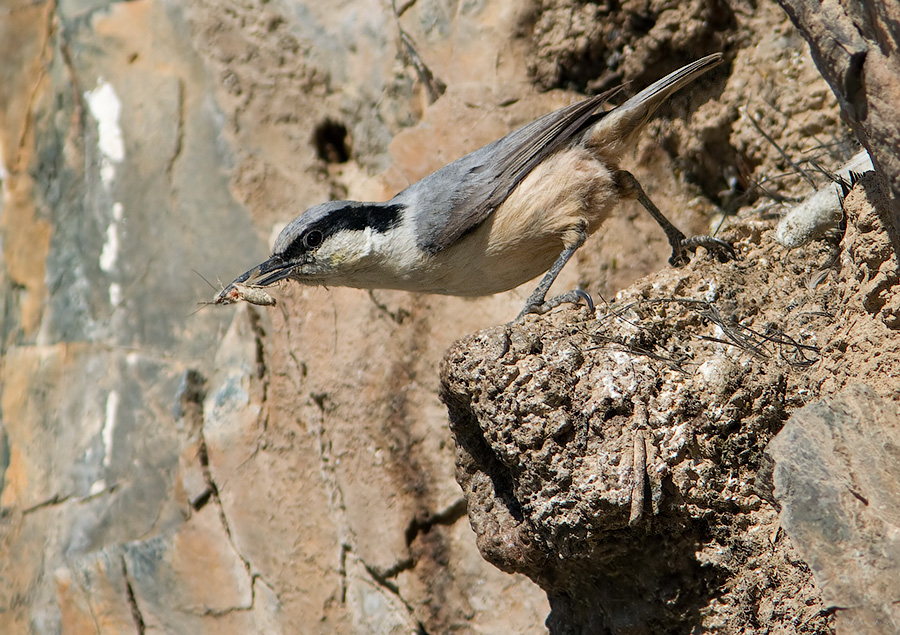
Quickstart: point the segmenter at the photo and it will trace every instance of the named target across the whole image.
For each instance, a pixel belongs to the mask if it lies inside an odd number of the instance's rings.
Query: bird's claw
[[[673,266],[678,267],[685,265],[689,259],[689,254],[694,253],[697,247],[705,247],[710,253],[714,254],[719,262],[726,262],[736,259],[737,255],[732,245],[726,241],[707,235],[700,235],[682,239],[673,247],[672,254],[668,262]]]
[[[556,307],[566,303],[570,303],[578,305],[583,301],[588,308],[590,313],[593,314],[595,309],[594,303],[590,295],[586,291],[579,289],[575,289],[557,296],[538,304],[527,304],[522,310],[516,320],[519,321],[523,319],[525,315],[532,314],[544,314]]]

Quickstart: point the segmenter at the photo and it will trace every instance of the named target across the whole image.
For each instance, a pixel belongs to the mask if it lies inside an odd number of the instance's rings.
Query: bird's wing
[[[570,143],[601,119],[611,124],[609,141],[626,144],[634,133],[639,130],[657,107],[675,91],[721,62],[722,54],[715,53],[678,69],[643,90],[618,108],[607,113],[596,112],[614,90],[565,107],[542,117],[499,140],[452,163],[408,188],[396,197],[398,202],[415,209],[418,246],[430,253],[435,253],[455,243],[460,237],[473,230],[506,200],[510,194],[533,169],[550,155]]]
[[[419,211],[417,230],[421,249],[431,253],[436,253],[453,244],[466,233],[474,229],[499,207],[526,176],[549,155],[556,151],[592,125],[605,114],[595,112],[617,89],[575,103],[548,114],[496,141],[448,165],[410,187],[398,196],[409,200]]]

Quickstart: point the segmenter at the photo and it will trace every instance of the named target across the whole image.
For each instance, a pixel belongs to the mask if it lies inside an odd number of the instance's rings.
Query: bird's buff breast
[[[556,154],[537,167],[512,193],[496,211],[476,229],[456,244],[431,258],[428,275],[424,276],[429,288],[420,290],[426,292],[470,296],[487,295],[509,290],[546,272],[566,247],[576,243],[580,226],[589,234],[597,230],[618,199],[612,175],[604,165],[593,159],[583,148],[574,148]]]

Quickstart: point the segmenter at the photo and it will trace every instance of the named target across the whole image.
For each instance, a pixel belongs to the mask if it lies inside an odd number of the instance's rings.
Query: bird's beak
[[[249,286],[260,287],[265,287],[291,276],[296,264],[287,263],[279,256],[275,255],[235,279],[232,284],[239,283]]]

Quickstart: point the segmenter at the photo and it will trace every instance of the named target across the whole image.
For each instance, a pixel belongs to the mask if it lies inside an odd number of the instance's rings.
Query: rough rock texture
[[[484,560],[487,495],[470,501],[476,534],[466,521],[467,502],[454,479],[454,442],[438,392],[438,365],[453,340],[514,317],[532,285],[496,297],[474,300],[284,286],[275,308],[197,306],[215,293],[192,268],[217,285],[264,257],[273,234],[304,208],[334,196],[382,200],[415,179],[578,95],[564,89],[598,90],[626,80],[625,95],[688,60],[721,47],[728,63],[671,102],[651,124],[628,165],[668,215],[686,231],[707,231],[712,217],[740,209],[745,222],[727,230],[745,247],[747,260],[720,268],[667,271],[665,237],[639,207],[628,203],[565,269],[558,288],[581,284],[607,298],[652,270],[664,273],[635,287],[644,301],[682,292],[676,281],[716,303],[734,285],[750,303],[746,311],[716,304],[725,317],[761,316],[778,297],[784,312],[769,319],[800,342],[813,338],[822,351],[813,372],[786,368],[769,342],[769,362],[735,353],[734,392],[677,393],[675,413],[722,406],[714,421],[743,424],[731,437],[700,427],[704,447],[667,432],[673,424],[660,401],[647,400],[647,462],[670,473],[647,472],[644,510],[634,527],[626,464],[635,447],[633,386],[598,385],[616,398],[583,420],[556,418],[547,451],[560,451],[559,473],[586,484],[592,467],[578,452],[610,446],[602,474],[562,518],[554,515],[566,495],[553,467],[535,466],[523,492],[555,502],[528,511],[549,521],[535,545],[562,545],[585,567],[604,560],[593,539],[575,540],[581,529],[610,538],[610,563],[630,552],[616,536],[659,540],[663,526],[672,534],[637,561],[660,556],[684,588],[653,591],[671,606],[622,599],[659,625],[703,624],[726,631],[828,627],[819,591],[775,523],[775,509],[743,486],[756,478],[763,446],[794,407],[862,381],[884,396],[896,390],[896,266],[890,220],[866,202],[878,194],[866,178],[845,202],[851,217],[842,249],[835,235],[786,255],[765,238],[779,207],[760,197],[776,190],[781,202],[810,191],[793,164],[835,166],[853,153],[835,101],[786,15],[774,3],[663,3],[518,2],[237,0],[207,1],[8,0],[0,9],[0,355],[0,633],[336,633],[540,633],[549,610],[546,592],[523,576],[505,574]],[[576,326],[565,309],[548,321],[531,319],[515,337],[517,364],[529,364],[529,343],[548,337],[558,363],[601,372],[592,350],[604,329]],[[565,615],[602,619],[563,590],[574,584],[556,557],[549,582],[533,563],[519,569],[552,591],[554,630],[565,629]],[[547,408],[540,391],[520,397],[529,425],[498,439],[508,463],[513,449],[535,454]],[[685,315],[674,334],[708,327],[703,316],[680,305],[635,307],[634,319],[651,313],[665,336],[665,316]],[[543,366],[564,411],[588,402],[584,391],[562,395],[574,378],[556,376]],[[518,561],[501,543],[487,552],[508,571]],[[665,364],[659,395],[677,386],[679,373]],[[668,494],[697,481],[683,509]],[[632,377],[646,377],[662,368],[637,359]],[[621,590],[649,592],[650,580],[622,582]],[[689,276],[735,276],[713,288]],[[594,437],[606,411],[612,423],[607,437]],[[601,618],[627,618],[618,603]]]
[[[900,145],[900,132],[896,124],[900,117],[900,86],[897,79],[900,74],[900,6],[894,2],[883,0],[827,0],[823,3],[804,0],[779,0],[809,45],[817,66],[838,98],[844,118],[853,129],[858,139],[869,151],[878,170],[879,177],[891,193],[889,204],[895,218],[900,220],[900,156],[896,150]]]
[[[169,633],[535,631],[548,610],[543,593],[524,578],[510,578],[483,561],[476,551],[453,472],[445,412],[436,395],[437,361],[451,339],[514,311],[515,300],[487,301],[451,330],[409,314],[438,315],[427,300],[379,294],[398,319],[360,292],[296,291],[272,312],[197,306],[215,294],[192,268],[214,281],[228,279],[265,254],[272,227],[341,188],[320,155],[331,158],[346,145],[360,162],[342,165],[363,190],[373,174],[392,163],[386,150],[391,137],[416,121],[427,103],[397,35],[396,17],[380,3],[173,3],[150,0],[128,2],[7,2],[0,12],[0,178],[2,182],[2,353],[0,443],[0,633],[161,632]],[[483,39],[505,46],[483,7],[457,13],[436,2],[407,10],[404,26],[421,43],[425,24],[439,47]],[[323,124],[329,119],[348,128],[347,142]],[[484,72],[448,57],[446,66],[479,75]]]
[[[900,592],[897,582],[900,577],[900,441],[900,410],[897,403],[882,399],[867,386],[853,385],[833,396],[811,404],[795,412],[768,450],[775,460],[775,495],[782,503],[782,525],[820,582],[825,600],[835,609],[837,630],[848,633],[887,633],[900,631]]]
[[[466,493],[470,520],[483,556],[501,569],[526,574],[547,591],[552,610],[547,622],[552,633],[739,632],[831,632],[834,610],[854,608],[838,625],[851,634],[854,624],[868,624],[872,632],[892,632],[896,599],[896,521],[890,502],[896,491],[895,403],[880,405],[880,398],[896,400],[900,369],[900,339],[865,301],[870,264],[852,254],[875,252],[888,237],[885,225],[812,244],[789,253],[774,242],[774,222],[743,219],[726,224],[725,236],[736,242],[740,260],[720,266],[697,259],[683,270],[661,271],[624,290],[596,317],[572,310],[484,331],[455,343],[442,366],[443,389],[457,446],[457,478]],[[806,430],[802,409],[782,435],[775,437],[792,411],[820,395],[834,394],[859,381],[869,387],[851,405],[859,413],[822,431]],[[869,177],[844,201],[851,228],[878,216],[864,192],[879,201],[877,180]],[[834,498],[872,500],[871,519],[844,520],[848,513],[829,504]],[[771,462],[763,450],[776,437],[774,495]],[[856,466],[865,454],[874,462],[871,477]],[[833,588],[824,603],[819,588]],[[882,253],[896,265],[892,251]]]

